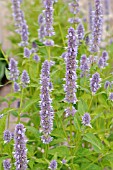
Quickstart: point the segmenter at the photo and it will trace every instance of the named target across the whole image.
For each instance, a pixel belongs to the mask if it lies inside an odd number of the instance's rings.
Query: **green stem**
[[[21,96],[20,99],[21,97],[20,102],[20,107],[18,117],[17,123],[21,122],[20,121],[20,118],[22,106],[23,100],[23,95],[24,89],[22,88]]]
[[[59,28],[61,35],[63,43],[64,48],[65,47],[65,43],[63,34],[60,23],[59,24]]]

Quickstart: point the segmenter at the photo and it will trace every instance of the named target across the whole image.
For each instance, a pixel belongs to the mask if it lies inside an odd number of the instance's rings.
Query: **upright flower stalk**
[[[93,21],[93,25],[92,36],[91,48],[90,51],[93,52],[98,52],[99,50],[99,45],[101,41],[102,34],[103,20],[103,11],[102,7],[101,0],[95,0],[95,9]]]
[[[26,170],[27,168],[27,162],[28,164],[27,155],[26,143],[25,134],[25,129],[23,124],[17,124],[15,128],[14,140],[15,144],[14,145],[14,157],[16,161],[15,163],[16,169],[17,170]]]
[[[74,16],[73,18],[69,18],[69,20],[68,20],[70,23],[77,24],[80,22],[80,19],[75,17],[76,15],[79,11],[79,0],[71,0],[73,1],[69,3],[69,7],[70,11]]]
[[[48,144],[52,141],[52,137],[50,136],[51,132],[53,129],[53,124],[54,112],[52,106],[51,107],[52,100],[51,100],[49,92],[51,91],[49,87],[50,85],[50,63],[46,60],[45,60],[42,66],[41,74],[40,78],[41,78],[40,84],[41,82],[41,94],[40,96],[41,100],[40,105],[41,109],[40,114],[41,121],[40,126],[41,124],[42,134],[41,139],[44,144]]]
[[[78,47],[77,49],[77,44],[76,39],[75,32],[74,28],[70,27],[72,28],[69,28],[68,33],[68,49],[66,59],[66,72],[65,79],[66,83],[64,87],[65,93],[66,93],[65,96],[65,100],[66,102],[75,104],[77,100],[75,92],[76,92],[77,85],[76,84],[77,77],[76,72],[76,61],[77,51]]]
[[[15,25],[16,29],[15,31],[19,34],[21,35],[21,42],[19,44],[20,46],[24,46],[28,45],[28,36],[29,34],[28,30],[28,26],[25,19],[24,14],[24,13],[21,9],[21,5],[22,1],[18,0],[12,0],[13,18],[14,16]]]

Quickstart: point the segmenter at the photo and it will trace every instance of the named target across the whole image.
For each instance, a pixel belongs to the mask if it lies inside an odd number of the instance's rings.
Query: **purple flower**
[[[19,71],[17,67],[18,62],[12,58],[11,57],[9,65],[10,75],[10,80],[15,81],[17,80],[19,75]]]
[[[108,64],[107,61],[109,58],[108,54],[105,50],[104,52],[103,50],[102,57],[104,61],[104,66],[105,68]]]
[[[30,54],[30,50],[29,49],[25,47],[24,50],[24,56],[25,58],[29,58],[31,53]]]
[[[1,114],[0,117],[1,120],[2,118],[4,115],[5,114]]]
[[[113,101],[113,92],[109,94],[109,100]]]
[[[89,113],[85,113],[82,117],[82,124],[86,126],[91,126],[90,123],[91,118]]]
[[[78,39],[79,41],[83,40],[84,36],[84,28],[83,24],[79,24],[77,28],[77,33]]]
[[[11,165],[9,160],[7,159],[3,161],[3,164],[4,170],[10,170],[11,169]]]
[[[50,83],[50,64],[46,59],[42,66],[41,74],[40,78],[41,78],[40,84],[41,82],[41,94],[40,96],[41,100],[40,105],[41,109],[40,114],[41,121],[40,123],[42,131],[42,134],[41,139],[44,144],[48,144],[49,143],[52,141],[52,137],[50,136],[51,132],[53,129],[53,123],[54,113],[53,109],[51,105],[52,101],[50,97],[49,91],[51,90],[49,89]]]
[[[38,55],[36,53],[33,57],[33,59],[37,62],[39,62],[40,59]]]
[[[41,24],[39,29],[38,30],[38,36],[40,41],[42,42],[44,40],[45,36],[45,25],[43,24]]]
[[[41,25],[45,23],[45,19],[43,14],[41,13],[38,17],[38,24]]]
[[[100,68],[104,68],[104,59],[101,57],[100,56],[98,63],[98,67]]]
[[[74,116],[77,110],[72,106],[72,108],[69,108],[65,109],[66,115],[64,116],[69,117],[70,115],[73,116]]]
[[[48,168],[52,170],[56,170],[57,168],[57,161],[56,160],[52,160],[50,163],[49,167]]]
[[[53,0],[44,0],[44,4],[45,8],[44,12],[45,22],[45,35],[50,37],[54,35],[55,33],[53,27],[53,10],[54,12],[53,7]]]
[[[104,0],[104,9],[105,15],[109,15],[110,11],[110,8],[111,4],[110,0]]]
[[[30,83],[30,79],[28,74],[26,70],[25,70],[22,72],[21,79],[23,87],[27,87],[25,86],[28,85]]]
[[[66,164],[66,160],[64,158],[62,161],[62,164]]]
[[[100,84],[99,84],[101,80],[100,75],[99,73],[94,73],[96,74],[93,74],[91,79],[90,80],[90,86],[92,93],[96,93],[97,91],[101,86]]]
[[[103,11],[102,9],[101,0],[95,0],[95,8],[93,25],[92,38],[91,47],[90,51],[93,52],[97,52],[99,49],[99,45],[101,41],[102,32],[103,20]]]
[[[69,4],[69,8],[71,13],[76,14],[79,12],[79,5],[78,0],[76,0],[70,3]]]
[[[77,85],[76,84],[77,75],[76,74],[76,64],[77,48],[77,44],[76,39],[75,32],[74,28],[70,27],[72,28],[69,28],[68,33],[68,49],[66,61],[66,73],[65,77],[66,83],[64,87],[64,89],[66,93],[65,97],[65,101],[69,103],[76,103],[77,99],[76,98],[76,93],[75,95]]]
[[[94,12],[92,8],[92,3],[90,2],[88,3],[89,11],[89,28],[91,32],[93,29],[93,24]]]
[[[4,142],[7,143],[9,143],[11,139],[11,132],[9,130],[5,130],[4,132],[3,139],[4,137]]]
[[[48,39],[44,41],[45,46],[54,46],[54,42],[55,41],[51,40]]]
[[[89,65],[89,61],[86,56],[87,55],[82,55],[80,61],[80,65],[81,73],[81,77],[85,76],[86,72],[88,72],[90,68]]]
[[[14,156],[16,163],[15,161],[16,170],[26,170],[27,168],[27,162],[28,164],[27,157],[27,153],[26,144],[25,133],[25,129],[23,124],[17,124],[15,128],[14,137],[14,143],[15,141],[14,148]]]
[[[104,88],[107,89],[109,87],[111,87],[111,85],[110,81],[106,81],[104,85]]]
[[[69,18],[68,21],[69,22],[72,24],[79,24],[81,22],[80,18]]]
[[[14,82],[14,92],[16,92],[20,91],[20,87],[18,83]]]
[[[12,0],[13,15],[15,21],[16,31],[17,33],[21,35],[21,40],[22,40],[20,44],[18,45],[23,46],[29,45],[28,44],[28,35],[29,35],[28,31],[28,27],[26,23],[26,21],[24,17],[24,14],[20,7],[20,3],[23,1],[20,0]]]

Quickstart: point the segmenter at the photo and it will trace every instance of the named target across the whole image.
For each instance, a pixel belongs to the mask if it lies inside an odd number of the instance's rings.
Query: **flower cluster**
[[[18,83],[16,82],[14,82],[14,92],[16,92],[20,91],[20,87]]]
[[[80,65],[81,73],[81,77],[85,76],[86,72],[88,72],[90,68],[89,65],[89,61],[86,56],[87,55],[82,55],[80,61]]]
[[[99,59],[98,64],[99,68],[104,68],[108,65],[107,60],[109,59],[108,54],[105,50],[102,54],[102,55]]]
[[[84,28],[83,24],[80,23],[77,28],[77,33],[78,41],[81,42],[79,41],[83,40],[84,36]]]
[[[10,80],[15,81],[17,80],[19,75],[19,71],[17,67],[18,62],[16,61],[12,58],[11,57],[9,65],[10,75]]]
[[[69,8],[71,13],[75,15],[80,11],[79,10],[79,2],[78,4],[79,0],[72,0],[71,4],[70,2],[69,4]],[[79,18],[75,18],[75,16],[73,18],[69,18],[68,22],[69,21],[71,23],[75,23],[76,24],[80,22],[80,19]]]
[[[85,113],[82,117],[82,124],[86,126],[91,126],[90,123],[91,118],[89,113]]]
[[[4,137],[4,142],[7,143],[9,143],[11,141],[12,137],[12,135],[10,131],[9,130],[5,130],[4,132],[3,139]]]
[[[49,169],[54,170],[58,169],[57,168],[57,164],[56,160],[53,160],[50,162]]]
[[[65,109],[66,115],[64,116],[69,117],[70,115],[73,116],[74,116],[77,110],[72,106],[72,108],[69,108]]]
[[[14,157],[16,161],[15,163],[16,169],[17,170],[26,170],[27,168],[27,162],[28,164],[27,155],[26,143],[25,134],[25,129],[23,124],[17,124],[15,128],[14,141],[15,141],[14,148]]]
[[[91,79],[90,80],[90,86],[92,93],[94,93],[95,94],[97,90],[101,87],[100,82],[101,81],[100,74],[96,72],[97,73],[93,74]]]
[[[17,33],[21,35],[21,40],[22,40],[20,44],[18,45],[22,46],[26,46],[28,43],[28,37],[29,33],[28,31],[28,27],[26,23],[26,20],[25,20],[23,11],[21,9],[20,4],[23,2],[19,0],[12,0],[13,15],[15,21],[16,31]]]
[[[43,143],[47,144],[51,142],[52,141],[52,137],[50,135],[53,128],[53,123],[54,113],[53,109],[51,105],[52,101],[50,97],[49,91],[50,91],[49,87],[50,83],[50,63],[46,60],[45,60],[42,66],[41,75],[41,82],[40,80],[41,86],[41,94],[40,96],[41,100],[40,105],[41,109],[40,113],[41,121],[41,125],[43,136],[42,134],[41,138],[43,142]]]
[[[76,39],[75,32],[74,28],[70,27],[72,28],[69,28],[68,33],[68,49],[66,59],[66,73],[65,77],[66,83],[64,87],[64,89],[66,93],[65,97],[65,101],[69,103],[76,103],[77,99],[76,98],[76,93],[75,95],[77,85],[76,84],[77,75],[76,74],[76,61],[77,51],[78,47],[77,49],[77,44]]]
[[[11,165],[9,160],[7,159],[3,161],[3,164],[4,170],[10,170],[11,169]]]
[[[99,49],[99,45],[101,41],[102,32],[103,20],[103,12],[101,2],[101,0],[95,0],[95,8],[94,17],[93,21],[94,19],[93,23],[92,38],[91,47],[90,51],[93,52],[97,52]]]
[[[38,18],[39,29],[38,30],[38,36],[40,41],[43,41],[45,36],[45,19],[44,14],[40,14]]]
[[[25,69],[22,73],[21,78],[22,84],[25,89],[26,85],[28,85],[30,83],[30,79],[28,74],[26,70]]]

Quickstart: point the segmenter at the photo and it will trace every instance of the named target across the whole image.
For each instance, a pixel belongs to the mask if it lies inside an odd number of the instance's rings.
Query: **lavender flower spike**
[[[19,75],[19,71],[17,67],[18,62],[12,58],[11,57],[9,65],[10,75],[10,80],[14,81],[17,80]]]
[[[30,83],[30,79],[28,74],[26,70],[24,70],[22,74],[21,79],[23,87],[27,87],[25,86],[28,85]]]
[[[55,33],[53,27],[53,0],[44,0],[44,4],[45,8],[44,12],[45,20],[45,35],[50,37],[54,35]]]
[[[53,160],[50,162],[49,169],[54,170],[58,169],[57,168],[57,164],[56,160]]]
[[[14,157],[16,161],[15,163],[16,169],[17,170],[26,170],[27,168],[27,162],[28,164],[27,155],[26,143],[25,136],[25,129],[23,124],[17,124],[15,128],[14,141],[15,142],[14,147]]]
[[[47,144],[51,142],[52,141],[52,137],[50,136],[51,132],[53,129],[53,123],[54,113],[53,109],[51,105],[52,101],[50,97],[49,90],[50,92],[49,88],[50,82],[50,64],[47,60],[43,63],[42,67],[41,74],[40,78],[41,76],[41,82],[40,80],[41,86],[41,94],[40,96],[41,100],[40,105],[41,109],[40,114],[41,122],[40,122],[43,136],[42,134],[41,138],[42,142],[45,144]]]
[[[91,118],[89,113],[85,113],[82,118],[82,124],[86,126],[90,126],[91,128],[90,122]]]
[[[20,87],[18,83],[14,82],[14,92],[16,92],[20,91]]]
[[[82,39],[83,41],[84,35],[84,26],[81,24],[79,24],[77,28],[77,32],[79,43]]]
[[[11,165],[9,160],[7,159],[3,161],[3,164],[4,170],[10,170],[11,169]]]
[[[94,73],[96,74],[93,74],[91,79],[90,80],[90,87],[93,94],[94,92],[94,95],[101,86],[100,83],[101,80],[100,75],[99,73]]]
[[[92,36],[92,40],[91,45],[92,43],[90,51],[93,52],[98,52],[99,49],[99,45],[101,41],[102,32],[103,20],[103,8],[102,10],[101,0],[95,0],[95,9],[94,16],[93,27]]]
[[[76,98],[76,94],[75,94],[77,86],[76,83],[77,76],[76,73],[76,61],[77,51],[78,47],[77,49],[77,44],[76,39],[75,32],[74,28],[70,27],[72,28],[69,28],[68,33],[68,49],[66,63],[66,73],[65,77],[66,83],[64,87],[64,89],[66,93],[65,97],[65,101],[69,103],[76,103],[77,99]]]
[[[4,133],[4,137],[3,135],[4,141],[5,143],[9,143],[11,141],[12,137],[11,132],[9,130],[5,130]]]

